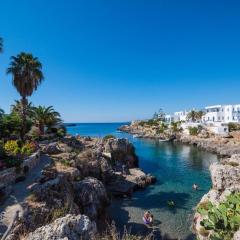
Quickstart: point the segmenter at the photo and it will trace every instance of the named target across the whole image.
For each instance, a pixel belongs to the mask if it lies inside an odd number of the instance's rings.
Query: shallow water
[[[145,190],[134,193],[132,199],[115,199],[109,210],[109,212],[116,223],[122,230],[125,224],[134,233],[145,233],[149,231],[142,223],[142,216],[145,210],[149,210],[154,214],[155,226],[161,234],[173,239],[193,239],[190,229],[192,218],[193,209],[202,197],[209,189],[211,185],[209,170],[208,170],[210,163],[217,161],[217,156],[213,154],[202,151],[193,146],[184,145],[175,143],[157,142],[153,140],[137,139],[125,133],[116,132],[117,127],[122,124],[115,123],[113,124],[81,124],[75,127],[68,127],[68,132],[72,134],[88,135],[93,136],[103,136],[107,134],[113,134],[119,137],[127,137],[134,145],[140,161],[140,166],[145,172],[149,172],[157,177],[157,183],[149,187]],[[196,182],[200,187],[200,191],[193,191],[191,185]],[[170,208],[166,205],[168,200],[172,200],[176,203],[174,207]]]

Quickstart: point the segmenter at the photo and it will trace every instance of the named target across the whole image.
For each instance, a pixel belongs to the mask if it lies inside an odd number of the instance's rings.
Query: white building
[[[178,111],[180,112],[175,112],[174,115],[174,121],[186,121],[187,120],[187,116],[189,112],[187,111]]]
[[[237,105],[217,105],[205,107],[206,113],[203,117],[203,122],[215,123],[218,122],[224,123],[235,122],[240,122],[240,104],[235,104]]]

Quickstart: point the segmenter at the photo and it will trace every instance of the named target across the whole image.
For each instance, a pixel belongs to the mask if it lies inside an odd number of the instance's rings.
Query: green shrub
[[[146,122],[142,121],[141,121],[137,124],[142,127],[144,126]]]
[[[200,222],[201,226],[207,231],[211,230],[210,239],[213,240],[230,240],[232,239],[235,232],[239,229],[240,225],[240,193],[235,193],[230,195],[229,195],[225,201],[221,203],[217,206],[215,206],[209,202],[205,207],[199,206],[197,210],[202,216],[207,217]]]
[[[105,135],[103,139],[105,140],[110,139],[115,139],[117,138],[113,135],[107,135],[106,136]]]
[[[37,148],[36,144],[33,142],[28,142],[24,144],[21,149],[21,154],[24,156],[29,156],[35,152]]]
[[[236,123],[230,123],[228,124],[229,130],[230,132],[235,131],[236,131],[240,130],[240,124]]]
[[[199,133],[199,129],[196,127],[189,127],[188,130],[189,130],[189,134],[192,136],[197,136]]]
[[[59,130],[58,128],[56,135],[59,137],[64,137],[66,134],[66,129],[62,128],[60,128]]]

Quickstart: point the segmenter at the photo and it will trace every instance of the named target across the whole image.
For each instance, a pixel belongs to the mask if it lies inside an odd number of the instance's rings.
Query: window
[[[220,121],[220,117],[218,117],[219,122]]]

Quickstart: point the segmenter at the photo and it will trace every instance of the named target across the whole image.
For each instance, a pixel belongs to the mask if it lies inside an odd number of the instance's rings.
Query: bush
[[[16,158],[15,157],[21,158],[30,155],[35,152],[37,148],[37,144],[36,144],[33,142],[27,142],[24,144],[20,141],[14,140],[10,140],[5,143],[4,148],[5,151],[8,156]]]
[[[111,139],[115,139],[117,138],[113,135],[107,135],[103,138],[104,140]]]
[[[11,156],[15,156],[21,152],[21,151],[19,147],[18,141],[14,140],[10,140],[6,142],[4,146],[4,149],[7,154],[7,155]]]
[[[229,130],[230,132],[235,131],[239,131],[240,129],[240,124],[236,123],[230,123],[228,124]]]
[[[188,130],[189,130],[189,134],[192,136],[197,136],[199,133],[199,129],[196,127],[189,127]]]
[[[56,135],[59,137],[64,137],[66,134],[66,128],[59,128],[57,131]]]
[[[29,142],[25,143],[21,149],[21,154],[24,156],[29,156],[36,151],[37,147],[37,145],[33,142]]]
[[[216,206],[209,202],[204,206],[199,206],[197,210],[204,218],[200,223],[203,228],[207,231],[211,231],[210,235],[210,239],[219,240],[231,240],[235,232],[239,229],[240,225],[240,193],[235,193],[230,195],[229,195],[225,201]]]

